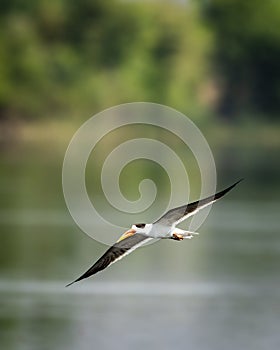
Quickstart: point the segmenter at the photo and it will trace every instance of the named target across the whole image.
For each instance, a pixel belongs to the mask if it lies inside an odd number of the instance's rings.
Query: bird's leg
[[[171,237],[172,239],[180,241],[184,239],[189,239],[193,238],[194,235],[198,235],[200,233],[189,231],[185,231],[178,229],[176,229],[176,231],[172,233],[172,237]]]
[[[173,233],[172,238],[174,240],[180,241],[184,239],[184,236],[182,234],[178,233]]]

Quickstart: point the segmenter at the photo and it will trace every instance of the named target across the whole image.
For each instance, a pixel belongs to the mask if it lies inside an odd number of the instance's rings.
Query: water
[[[35,148],[11,149],[1,155],[0,238],[0,348],[7,350],[35,350],[140,349],[245,350],[280,349],[280,325],[280,248],[279,187],[273,179],[279,179],[279,153],[257,152],[255,160],[240,162],[235,158],[235,168],[247,172],[247,181],[229,196],[214,206],[209,217],[200,229],[200,236],[190,241],[178,242],[166,241],[144,247],[92,278],[68,288],[64,286],[81,274],[102,254],[106,247],[83,234],[74,223],[65,206],[61,189],[61,169],[63,151],[53,156],[53,151],[48,149],[43,152],[43,156],[34,156]],[[262,173],[257,169],[269,169],[270,164],[274,170],[270,181],[259,179]],[[230,173],[231,180],[238,177]]]
[[[53,219],[40,224],[41,230],[38,238],[36,215],[24,216],[30,231],[20,241],[24,251],[14,267],[9,264],[0,282],[0,310],[1,348],[6,349],[134,349],[214,349],[278,349],[280,345],[279,325],[280,317],[280,280],[279,276],[280,256],[280,236],[277,227],[279,222],[275,203],[267,203],[266,210],[256,204],[227,202],[222,205],[218,204],[201,230],[201,235],[194,240],[183,242],[161,242],[141,249],[92,279],[65,289],[64,285],[85,269],[106,248],[92,241],[87,249],[90,240],[74,228],[62,212],[48,213]],[[30,246],[37,251],[42,241],[49,242],[48,254],[44,254],[43,249],[33,257],[28,257]],[[6,214],[5,226],[13,230],[19,225],[16,219],[13,223]],[[73,256],[66,240],[73,241],[79,252]],[[62,241],[66,242],[67,252],[51,247]],[[244,220],[248,215],[255,220]],[[45,230],[50,233],[46,238]]]
[[[261,289],[249,283],[236,284],[208,283],[181,283],[169,284],[165,282],[152,284],[143,282],[131,283],[97,283],[66,291],[62,289],[59,283],[26,282],[22,284],[1,282],[1,301],[2,349],[109,349],[113,348],[124,349],[160,348],[195,349],[279,349],[279,322],[280,300],[278,291]]]

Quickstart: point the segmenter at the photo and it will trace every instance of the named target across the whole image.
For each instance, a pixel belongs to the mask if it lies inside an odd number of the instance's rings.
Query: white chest
[[[171,227],[168,227],[161,225],[156,224],[155,226],[154,224],[149,234],[150,237],[156,238],[160,238],[169,237],[171,235],[171,231],[172,231]]]

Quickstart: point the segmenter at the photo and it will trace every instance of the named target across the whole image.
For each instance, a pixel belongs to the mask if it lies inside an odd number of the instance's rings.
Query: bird
[[[237,185],[237,184],[244,179],[240,179],[229,187],[213,195],[203,199],[171,209],[153,223],[147,223],[133,224],[130,229],[125,232],[95,263],[83,274],[72,282],[66,285],[67,287],[77,282],[87,278],[103,270],[124,257],[131,253],[136,249],[152,240],[163,239],[171,239],[176,241],[180,241],[192,238],[199,233],[178,228],[177,225],[195,214],[199,211],[215,202],[221,198]]]

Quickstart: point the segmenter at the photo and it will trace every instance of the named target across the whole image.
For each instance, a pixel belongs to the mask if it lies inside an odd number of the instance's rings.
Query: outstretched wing
[[[152,239],[146,236],[136,233],[135,234],[124,239],[116,243],[112,246],[96,261],[92,267],[91,267],[83,274],[78,278],[66,286],[67,287],[74,283],[86,278],[87,278],[108,267],[112,264],[123,258],[125,256],[129,254],[137,248]]]
[[[153,224],[158,224],[166,226],[174,226],[183,221],[189,217],[194,215],[200,210],[213,203],[224,196],[228,192],[239,183],[243,179],[241,179],[229,187],[213,195],[201,200],[196,201],[192,203],[175,208],[170,210]]]

